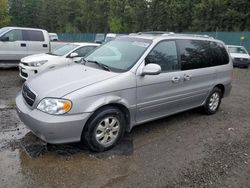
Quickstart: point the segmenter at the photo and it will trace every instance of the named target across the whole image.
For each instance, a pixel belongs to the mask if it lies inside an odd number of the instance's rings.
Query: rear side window
[[[23,30],[23,34],[25,42],[26,41],[42,41],[46,40],[44,38],[44,36],[42,31],[30,30]]]
[[[4,37],[8,37],[9,39],[9,41],[22,41],[23,40],[22,31],[17,29],[13,30],[12,30],[5,34]]]
[[[203,68],[208,67],[222,65],[229,63],[229,57],[227,52],[223,44],[215,42],[199,40],[177,40],[178,45],[180,54],[180,57],[182,70],[186,70]]]
[[[225,48],[221,43],[211,42],[210,41],[211,55],[211,66],[224,65],[229,63],[229,57],[227,52]]]
[[[163,41],[156,45],[154,48],[148,55],[145,59],[145,64],[149,64],[151,63],[160,65],[163,72],[167,72],[171,71],[176,70],[179,68],[178,63],[178,59],[176,46],[175,41]]]
[[[209,41],[195,40],[177,40],[178,45],[180,54],[180,57],[182,70],[196,69],[203,68],[211,66],[210,63],[210,46]]]

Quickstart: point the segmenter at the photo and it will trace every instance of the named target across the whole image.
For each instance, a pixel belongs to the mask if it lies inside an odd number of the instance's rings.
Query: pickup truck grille
[[[24,83],[22,91],[22,95],[27,104],[31,106],[34,104],[36,97],[36,96]]]
[[[235,61],[244,62],[249,62],[250,60],[250,59],[244,58],[235,58]]]

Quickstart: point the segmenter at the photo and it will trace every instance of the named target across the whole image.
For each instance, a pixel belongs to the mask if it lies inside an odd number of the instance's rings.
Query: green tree
[[[8,1],[6,0],[0,0],[0,27],[2,27],[7,26],[10,22],[10,18],[7,11],[8,7]]]
[[[9,9],[7,5],[7,0],[0,0],[0,17],[1,15],[0,23],[5,26],[9,21],[9,17],[7,14],[7,9],[11,18],[11,24],[17,26],[23,26],[43,28],[51,32],[58,32],[81,33],[114,32],[125,33],[149,30],[156,30],[180,32],[195,31],[245,31],[250,30],[250,1],[242,0],[152,0],[66,0],[9,0]]]

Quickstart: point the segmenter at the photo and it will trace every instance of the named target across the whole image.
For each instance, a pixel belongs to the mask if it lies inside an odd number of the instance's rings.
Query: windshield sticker
[[[141,42],[136,41],[131,44],[137,46],[138,46],[146,48],[149,46],[149,43]]]

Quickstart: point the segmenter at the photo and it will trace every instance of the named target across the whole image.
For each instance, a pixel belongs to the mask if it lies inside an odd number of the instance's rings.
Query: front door
[[[14,29],[10,31],[3,35],[3,37],[7,37],[9,39],[6,41],[0,41],[0,60],[19,60],[23,57],[27,55],[27,50],[26,43],[23,39],[22,31],[18,29]]]
[[[139,75],[137,77],[137,106],[136,119],[137,123],[139,123],[160,117],[179,111],[182,107],[182,98],[183,92],[181,86],[183,82],[183,78],[178,61],[177,49],[175,41],[167,40],[168,41],[163,41],[157,44],[154,48],[148,55],[145,59],[145,64],[153,63],[161,66],[162,72],[158,75],[147,75],[143,76]]]

